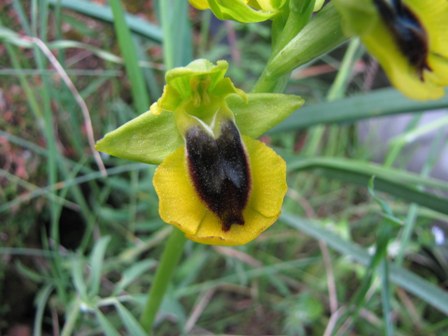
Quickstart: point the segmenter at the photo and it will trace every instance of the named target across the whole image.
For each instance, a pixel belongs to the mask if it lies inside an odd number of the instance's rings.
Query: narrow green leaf
[[[117,330],[108,320],[101,312],[99,309],[95,309],[95,314],[100,325],[103,333],[108,336],[120,336],[120,334]]]
[[[293,269],[296,270],[300,268],[306,268],[317,263],[317,257],[310,257],[308,258],[303,258],[296,260],[292,260],[284,262],[278,262],[271,265],[256,268],[244,271],[244,275],[248,280],[257,278],[274,276]],[[190,286],[183,287],[176,289],[175,296],[178,298],[190,295],[195,295],[213,288],[230,283],[240,283],[241,279],[241,274],[235,274],[237,273],[211,280],[205,281],[201,283],[197,283]]]
[[[106,61],[119,64],[125,64],[124,59],[106,50],[93,46],[89,44],[70,40],[58,40],[47,43],[48,48],[55,50],[63,50],[73,48],[77,48],[89,51],[98,57]],[[0,40],[13,44],[16,46],[24,48],[34,48],[34,42],[25,39],[18,33],[10,29],[4,27],[0,27]],[[152,63],[148,60],[143,61],[138,61],[139,66],[146,70],[154,68],[160,69],[161,65]],[[20,69],[15,65],[16,71],[20,76]],[[105,72],[100,74],[95,74],[95,76],[105,76]],[[17,60],[12,59],[13,64],[17,64]],[[141,57],[147,58],[147,56],[142,54]],[[67,73],[71,73],[68,69]]]
[[[96,4],[90,1],[80,0],[47,0],[49,4],[54,6],[59,2],[62,7],[75,11],[79,13],[111,23],[114,21],[112,12],[110,7]],[[132,31],[157,42],[162,42],[162,32],[158,27],[134,15],[125,14],[126,21]]]
[[[114,295],[118,295],[134,281],[138,279],[142,274],[146,273],[158,263],[153,260],[144,260],[139,262],[138,262],[122,272],[120,281],[117,284],[114,290]]]
[[[165,0],[159,1],[160,5],[160,20],[162,24],[164,53],[164,63],[167,70],[171,69],[175,67],[184,66],[190,62],[193,58],[192,49],[192,39],[191,28],[187,14],[188,10],[188,2],[183,0]]]
[[[76,298],[76,299],[72,301],[69,307],[66,311],[65,319],[65,323],[61,333],[61,336],[68,336],[73,335],[76,322],[80,313],[80,302],[78,298]]]
[[[82,257],[73,258],[73,259],[71,263],[72,269],[72,277],[74,286],[79,297],[83,300],[85,300],[87,296],[86,284],[84,278],[83,270],[84,266],[84,261],[80,258]]]
[[[134,36],[134,43],[136,47],[137,55],[140,61],[140,67],[142,68],[143,76],[145,79],[146,84],[149,90],[150,101],[156,101],[162,94],[162,88],[154,70],[155,66],[152,62],[151,64],[149,56],[147,53],[146,46],[143,42],[143,39],[137,36]]]
[[[387,249],[389,242],[394,236],[391,225],[385,221],[379,225],[377,231],[375,247],[375,252],[370,258],[368,265],[366,265],[366,271],[363,277],[361,284],[354,295],[351,300],[351,308],[344,315],[346,317],[350,316],[353,320],[356,320],[363,306],[364,308],[366,296],[373,282],[377,270],[382,264],[387,263]],[[389,276],[382,273],[381,277]]]
[[[27,35],[31,35],[31,29],[29,21],[24,12],[23,7],[20,0],[14,0],[12,3],[14,9],[16,13],[23,30],[24,30]]]
[[[444,182],[419,176],[414,174],[391,168],[381,166],[371,163],[348,159],[332,158],[311,158],[309,159],[297,159],[293,161],[288,161],[288,168],[290,171],[295,170],[301,170],[318,169],[322,175],[350,183],[367,186],[371,177],[375,175],[375,185],[376,189],[386,192],[410,202],[418,204],[448,215],[448,199],[418,189],[417,186],[421,185],[445,191],[448,190],[448,184]]]
[[[120,49],[125,61],[126,71],[129,77],[131,84],[131,89],[134,102],[134,106],[137,112],[141,113],[149,108],[149,98],[143,76],[138,64],[137,52],[128,26],[126,22],[124,13],[121,4],[119,0],[111,0],[109,1],[114,17],[114,26],[117,36]]]
[[[33,335],[34,336],[38,336],[42,335],[43,326],[42,325],[43,315],[45,311],[46,306],[51,293],[54,289],[52,284],[48,284],[40,289],[36,297],[35,301],[36,311],[34,320]]]
[[[368,265],[370,258],[369,253],[358,245],[343,239],[334,233],[321,227],[317,222],[308,220],[288,214],[282,214],[281,218],[286,224],[299,230],[311,236],[316,239],[324,241],[327,245],[340,253],[353,259],[363,265]],[[394,283],[418,297],[430,305],[438,309],[448,315],[448,292],[445,291],[413,273],[395,265],[390,265],[390,280]]]
[[[385,261],[383,261],[382,265],[381,285],[382,283],[381,290],[382,303],[383,311],[383,315],[385,323],[385,335],[390,336],[394,335],[394,326],[393,322],[391,300],[392,302],[389,268],[389,264]]]
[[[308,105],[304,106],[299,112],[293,114],[282,123],[272,129],[271,133],[274,133],[297,130],[320,124],[341,123],[347,123],[359,120],[390,115],[405,113],[418,112],[448,107],[448,93],[442,98],[438,100],[424,101],[417,101],[406,98],[399,92],[394,89],[380,89],[367,94],[362,94],[332,101]]]
[[[102,269],[103,269],[104,258],[107,246],[110,241],[110,236],[105,236],[107,237],[103,237],[98,241],[96,243],[90,258],[90,276],[88,281],[89,289],[89,296],[95,296],[99,294],[100,285]]]
[[[23,264],[20,260],[15,263],[15,267],[17,267],[17,270],[25,277],[36,283],[42,283],[45,279],[45,275],[32,269],[24,264]],[[52,252],[48,252],[48,257],[53,256]]]
[[[185,309],[183,305],[174,295],[174,289],[171,285],[165,294],[161,305],[158,314],[162,317],[173,317],[177,323],[180,327],[185,326],[186,322],[186,314]]]
[[[148,335],[146,333],[136,319],[132,315],[123,305],[116,301],[115,305],[119,315],[128,333],[128,335],[139,336],[144,336]]]

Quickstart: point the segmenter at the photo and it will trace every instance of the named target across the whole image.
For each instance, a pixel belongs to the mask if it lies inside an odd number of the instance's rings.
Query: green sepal
[[[97,150],[120,158],[152,164],[160,164],[163,159],[177,148],[183,145],[183,140],[176,126],[175,114],[171,112],[163,112],[157,115],[149,111],[123,125],[117,129],[106,134],[96,145]],[[234,113],[237,126],[242,134],[256,138],[282,121],[292,113],[303,105],[304,101],[301,97],[291,95],[263,93],[247,94],[247,100],[236,94],[229,95],[226,99],[228,109]]]
[[[285,119],[304,104],[304,99],[298,96],[292,95],[272,93],[250,93],[248,96],[248,101],[247,103],[238,96],[234,95],[229,96],[226,101],[230,110],[234,113],[237,126],[242,134],[257,138],[276,125]]]
[[[108,133],[100,140],[96,144],[96,150],[121,158],[151,164],[160,164],[166,156],[183,144],[183,140],[176,127],[175,114],[170,112],[163,112],[157,115],[147,111],[136,118],[131,120],[120,127]]]
[[[357,35],[360,36],[369,32],[375,25],[379,17],[374,5],[372,1],[346,0],[334,0],[333,2],[334,6],[340,14],[343,20],[343,29],[345,34],[349,36]]]

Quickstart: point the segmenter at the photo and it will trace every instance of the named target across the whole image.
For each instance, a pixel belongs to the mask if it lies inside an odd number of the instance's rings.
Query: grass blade
[[[143,329],[138,322],[132,315],[123,305],[116,301],[115,305],[117,309],[119,315],[124,324],[127,331],[128,331],[128,335],[143,336],[147,335]]]
[[[111,336],[120,336],[120,334],[108,320],[99,309],[95,309],[95,314],[99,323],[101,327],[102,332],[106,335]]]
[[[389,264],[385,261],[383,261],[381,266],[383,270],[381,276],[381,292],[383,311],[383,316],[385,323],[385,335],[390,336],[394,335],[394,327],[392,315],[391,298],[392,298],[391,291],[389,272]]]
[[[163,41],[164,51],[164,63],[167,69],[170,69],[177,66],[183,66],[190,62],[192,58],[192,37],[191,30],[187,16],[184,14],[188,12],[188,2],[181,0],[166,0],[160,2],[160,12],[164,37]]]
[[[89,294],[91,296],[95,296],[99,294],[101,274],[103,267],[104,258],[107,246],[110,240],[110,236],[107,236],[102,238],[96,243],[90,259],[91,274],[89,280],[90,289]]]
[[[110,7],[98,5],[92,2],[80,0],[48,0],[49,4],[55,6],[58,2],[64,8],[72,10],[85,15],[111,23],[115,20]],[[158,27],[144,20],[132,15],[125,15],[125,19],[132,31],[157,42],[162,41],[162,32]]]
[[[297,159],[288,163],[288,170],[302,170],[319,169],[324,176],[334,178],[343,181],[360,185],[367,186],[371,177],[375,175],[375,185],[377,189],[386,192],[410,202],[415,203],[440,212],[444,214],[448,214],[448,199],[434,195],[430,193],[418,189],[417,186],[420,185],[444,191],[448,190],[448,184],[437,180],[422,177],[418,175],[366,162],[354,160],[337,158],[324,158]]]
[[[311,236],[316,239],[324,241],[329,246],[340,253],[353,259],[361,264],[366,266],[369,264],[371,257],[365,250],[358,245],[343,239],[334,233],[319,226],[317,222],[308,220],[288,214],[282,214],[280,218],[288,225],[297,229]],[[418,297],[430,305],[438,309],[448,315],[448,293],[422,278],[400,267],[394,265],[390,265],[390,280],[394,283]],[[382,275],[382,270],[379,271]]]
[[[277,133],[297,130],[320,124],[341,123],[348,123],[364,119],[404,113],[418,112],[443,108],[448,107],[448,94],[441,99],[433,101],[424,101],[420,102],[409,99],[405,97],[399,92],[393,89],[381,89],[368,94],[357,95],[329,102],[307,105],[299,110],[290,117],[271,130],[271,133]]]
[[[45,308],[48,300],[53,289],[53,285],[49,284],[42,288],[39,292],[35,299],[36,311],[34,321],[33,336],[38,336],[42,334],[43,327],[42,324]]]
[[[131,89],[134,102],[134,106],[137,112],[141,113],[145,111],[149,108],[149,100],[143,76],[138,64],[138,60],[137,55],[132,37],[126,22],[123,10],[119,0],[111,0],[110,2],[114,18],[114,27],[118,38],[118,42],[125,61],[125,67],[131,83]]]

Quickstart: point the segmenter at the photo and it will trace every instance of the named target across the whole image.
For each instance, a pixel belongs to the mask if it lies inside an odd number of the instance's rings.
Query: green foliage
[[[448,99],[414,103],[390,88],[366,91],[363,75],[368,65],[359,46],[335,48],[345,40],[332,6],[304,19],[300,33],[291,29],[292,41],[280,41],[276,47],[284,51],[271,58],[270,27],[265,23],[247,25],[231,22],[217,24],[208,12],[188,11],[186,1],[145,2],[139,1],[110,1],[106,6],[83,0],[13,1],[2,6],[0,17],[1,106],[0,131],[0,257],[0,334],[25,323],[35,335],[59,334],[145,335],[139,319],[145,308],[147,290],[155,283],[155,273],[171,230],[158,217],[158,202],[151,182],[155,167],[102,155],[107,178],[99,167],[85,132],[91,127],[97,139],[136,116],[146,120],[149,103],[160,97],[166,68],[187,64],[194,55],[215,61],[226,57],[230,63],[229,75],[238,87],[251,90],[264,69],[268,69],[261,79],[287,73],[299,66],[289,81],[272,83],[261,80],[255,88],[269,87],[304,97],[307,104],[262,137],[278,148],[288,164],[288,191],[280,221],[251,244],[235,248],[204,246],[187,242],[177,267],[172,267],[172,281],[166,284],[154,330],[157,335],[190,334],[286,334],[290,335],[337,334],[408,334],[443,335],[448,332],[447,313],[448,250],[446,244],[437,244],[431,230],[446,228],[448,183],[429,175],[447,145],[443,136],[434,136],[422,171],[406,171],[408,145],[425,136],[446,130],[446,117],[438,123],[419,127],[418,120],[426,111],[448,107]],[[384,160],[373,163],[372,150],[356,137],[359,120],[409,112],[415,117],[389,145]],[[275,110],[287,111],[303,103],[289,95],[277,95],[291,99],[267,100],[264,93],[250,93],[249,98],[257,96],[260,117],[270,117],[269,126],[284,119]],[[251,136],[259,136],[267,130],[242,113],[238,97],[229,97],[229,104]],[[334,31],[323,51],[312,38],[328,30]],[[137,135],[165,131],[159,128],[148,129],[143,122],[133,130]],[[182,140],[173,135],[156,146],[170,148]],[[52,60],[34,37],[40,39],[57,58]],[[60,78],[66,73],[79,95]],[[79,101],[86,103],[91,121],[83,113]],[[141,152],[155,144],[147,142],[141,144]],[[176,22],[170,26],[160,26],[164,19]],[[321,32],[317,30],[322,21],[329,22]],[[135,143],[120,144],[135,149]],[[32,313],[33,321],[22,318]],[[309,40],[298,37],[311,33]],[[374,85],[383,86],[381,78]]]

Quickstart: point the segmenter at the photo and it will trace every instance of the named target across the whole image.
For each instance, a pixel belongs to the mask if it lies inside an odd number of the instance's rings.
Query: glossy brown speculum
[[[399,0],[393,1],[393,6],[386,3],[382,0],[374,0],[374,3],[383,21],[387,26],[399,48],[410,64],[415,67],[421,80],[424,80],[423,74],[424,70],[431,70],[427,60],[429,51],[428,44],[428,36],[423,26],[416,15],[405,5]]]
[[[216,139],[200,126],[193,126],[186,132],[186,144],[188,169],[197,193],[211,211],[215,213],[221,220],[223,230],[228,232],[233,224],[244,225],[243,211],[249,198],[251,181],[248,160],[239,132],[232,120],[228,120],[221,123],[220,134]]]

